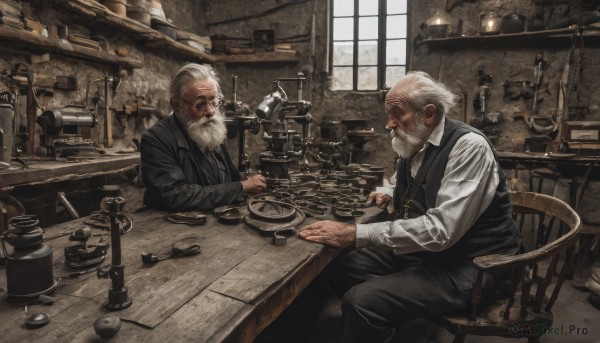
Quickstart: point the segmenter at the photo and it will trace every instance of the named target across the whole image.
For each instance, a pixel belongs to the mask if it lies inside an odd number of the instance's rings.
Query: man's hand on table
[[[262,175],[254,175],[245,180],[241,181],[244,193],[251,193],[253,194],[263,192],[267,187],[267,182],[266,178]]]
[[[355,244],[356,236],[356,225],[328,220],[324,220],[313,223],[301,229],[299,233],[300,237],[309,241],[337,247],[347,247]]]
[[[371,192],[368,197],[366,201],[367,205],[373,202],[374,201],[379,208],[385,209],[388,203],[392,202],[392,198],[390,195],[383,193]]]

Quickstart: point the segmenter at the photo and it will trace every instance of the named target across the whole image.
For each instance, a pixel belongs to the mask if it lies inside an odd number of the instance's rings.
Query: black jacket
[[[200,210],[209,211],[217,207],[241,201],[243,193],[240,175],[232,161],[223,143],[214,155],[227,167],[223,176],[211,165],[206,154],[196,147],[174,115],[170,115],[152,127],[143,135],[140,146],[141,158],[141,173],[146,189],[144,196],[144,204],[148,207],[158,208],[169,211],[181,211]]]

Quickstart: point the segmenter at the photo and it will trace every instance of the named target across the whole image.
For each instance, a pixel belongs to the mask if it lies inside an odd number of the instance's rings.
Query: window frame
[[[405,65],[396,64],[392,64],[388,66],[404,66],[407,73],[410,69],[411,59],[411,44],[409,44],[409,39],[412,35],[411,22],[411,16],[412,0],[406,0],[407,6],[406,13],[399,13],[406,15],[406,38],[387,39],[387,2],[392,0],[378,0],[378,15],[371,15],[359,16],[359,0],[354,0],[354,14],[351,16],[344,16],[334,17],[334,0],[330,0],[330,5],[329,21],[331,28],[331,32],[328,44],[330,53],[328,62],[330,67],[329,78],[333,77],[334,67],[348,67],[352,68],[352,89],[336,90],[328,89],[337,92],[379,92],[393,85],[386,85],[386,58],[387,42],[395,40],[405,40],[406,44]],[[378,17],[377,48],[377,85],[376,89],[358,89],[358,70],[362,67],[373,67],[373,65],[361,65],[357,62],[359,58],[358,54],[359,44],[362,41],[373,41],[373,39],[359,39],[359,18]],[[334,18],[353,18],[353,36],[352,40],[339,40],[335,42],[349,41],[353,43],[353,48],[352,65],[334,65],[333,61],[334,57]]]

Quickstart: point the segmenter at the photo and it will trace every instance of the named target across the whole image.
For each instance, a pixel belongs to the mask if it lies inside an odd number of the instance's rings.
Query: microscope
[[[288,177],[289,165],[298,162],[299,158],[304,160],[303,156],[305,151],[308,137],[308,126],[312,120],[312,116],[309,112],[312,107],[311,103],[302,99],[302,85],[306,78],[302,76],[294,78],[280,78],[273,82],[273,90],[263,100],[255,110],[256,115],[260,118],[265,131],[263,138],[267,143],[267,151],[260,154],[260,160],[264,171],[272,178],[279,179]],[[297,101],[290,101],[285,91],[279,84],[283,81],[296,81],[298,94]],[[302,137],[298,137],[293,130],[288,129],[288,120],[293,120],[302,125]],[[290,115],[294,110],[295,114]]]

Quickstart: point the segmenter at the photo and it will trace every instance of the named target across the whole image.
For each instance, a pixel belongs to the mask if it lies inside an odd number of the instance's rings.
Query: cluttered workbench
[[[286,201],[262,197],[242,205],[233,210],[229,207],[211,214],[196,214],[190,217],[189,213],[169,214],[155,210],[111,216],[114,209],[104,213],[115,220],[107,228],[85,224],[93,220],[90,216],[45,228],[43,245],[53,248],[54,280],[47,285],[55,289],[52,293],[27,304],[7,300],[17,288],[7,284],[8,268],[3,268],[0,274],[0,303],[0,333],[3,342],[35,341],[40,342],[87,342],[102,341],[95,333],[94,323],[102,315],[110,313],[120,317],[121,326],[117,337],[119,342],[160,341],[249,342],[275,319],[324,268],[337,254],[339,250],[302,240],[295,234],[274,238],[272,231],[248,225],[241,216],[275,205],[280,216],[296,217],[299,213],[286,211]],[[99,273],[95,267],[84,269],[72,260],[66,261],[66,246],[83,243],[78,238],[85,232],[87,236],[83,246],[86,250],[108,243],[115,249],[115,237],[120,236],[121,263],[123,267],[125,297],[109,299],[108,293],[115,289],[115,281],[106,280],[106,274],[118,273],[106,268],[114,265],[115,251],[109,249]],[[346,212],[340,206],[338,216],[326,212],[303,203],[304,208],[315,216],[302,214],[302,222],[293,227],[300,228],[312,221],[323,218],[361,222],[372,221],[384,213],[377,207],[363,207]],[[46,313],[50,322],[36,329],[25,322],[36,313]],[[24,288],[44,272],[35,272],[17,283]],[[119,311],[109,312],[104,306],[112,301],[123,308]],[[178,254],[182,245],[194,246],[191,254]],[[116,228],[127,233],[111,237]],[[109,198],[109,205],[112,201],[123,198]],[[8,245],[8,254],[15,254]],[[274,229],[284,224],[270,225]],[[96,277],[104,272],[104,278]]]
[[[139,153],[131,152],[111,152],[100,155],[96,158],[58,161],[54,160],[37,160],[31,159],[25,162],[27,167],[13,163],[13,167],[9,170],[0,170],[0,188],[3,188],[25,184],[32,185],[64,180],[71,180],[75,179],[108,174],[113,174],[130,169],[135,168],[139,165],[140,159]]]
[[[590,155],[580,155],[576,153],[564,153],[524,152],[519,152],[497,151],[500,162],[503,168],[516,170],[524,166],[529,168],[528,166],[546,166],[553,163],[559,171],[563,173],[565,177],[584,176],[587,168],[592,168],[596,166],[600,160],[600,154]]]

